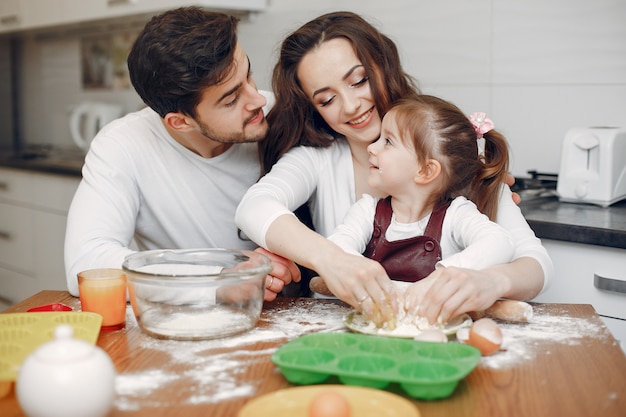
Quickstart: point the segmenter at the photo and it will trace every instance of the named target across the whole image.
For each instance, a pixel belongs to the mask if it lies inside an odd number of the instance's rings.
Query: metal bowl
[[[224,249],[191,249],[187,250],[157,250],[138,252],[127,257],[122,266],[127,275],[129,295],[134,314],[142,331],[157,338],[184,340],[198,340],[220,338],[245,332],[254,327],[260,315],[263,303],[265,277],[272,268],[267,256],[254,252]]]

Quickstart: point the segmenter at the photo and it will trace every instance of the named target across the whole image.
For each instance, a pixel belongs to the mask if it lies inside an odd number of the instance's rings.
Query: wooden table
[[[285,342],[305,333],[325,331],[343,331],[342,317],[350,309],[342,303],[303,298],[299,299],[282,299],[266,304],[257,328],[243,335],[222,340],[191,342],[158,340],[143,334],[137,326],[130,309],[125,330],[100,334],[97,344],[111,356],[118,372],[115,404],[109,416],[190,416],[235,417],[244,404],[257,396],[291,386],[269,359],[271,354]],[[533,416],[624,416],[626,412],[626,357],[591,305],[553,304],[534,304],[534,319],[528,324],[502,324],[504,336],[503,351],[482,359],[478,366],[457,388],[451,397],[436,401],[414,401],[422,417],[451,416]],[[23,312],[32,307],[61,301],[80,311],[80,301],[63,291],[43,291],[9,308],[5,312]],[[0,400],[0,417],[23,416],[14,392]]]

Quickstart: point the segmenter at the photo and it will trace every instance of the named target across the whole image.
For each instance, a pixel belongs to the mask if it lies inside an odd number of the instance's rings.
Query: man
[[[257,142],[264,138],[268,128],[263,109],[268,100],[259,93],[251,76],[249,59],[237,41],[237,19],[231,16],[190,7],[168,11],[153,18],[138,36],[128,57],[128,66],[133,86],[148,107],[110,123],[94,138],[82,169],[83,177],[70,207],[65,240],[65,261],[68,289],[72,295],[78,296],[77,273],[83,270],[106,267],[120,268],[125,257],[134,251],[130,248],[133,237],[139,249],[220,247],[254,250],[255,243],[240,237],[233,218],[235,210],[243,194],[258,178],[260,172]],[[273,300],[284,285],[301,278],[294,263],[259,249],[269,256],[274,267],[266,282],[265,300]]]

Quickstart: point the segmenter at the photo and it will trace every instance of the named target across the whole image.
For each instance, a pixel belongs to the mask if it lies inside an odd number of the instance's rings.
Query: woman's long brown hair
[[[261,161],[263,174],[268,172],[276,161],[288,150],[299,145],[322,147],[328,146],[339,136],[327,124],[315,109],[310,100],[303,92],[297,76],[298,65],[306,54],[325,41],[338,38],[345,38],[351,43],[357,56],[364,66],[378,111],[382,117],[395,101],[404,97],[417,97],[418,87],[414,79],[403,71],[396,46],[394,42],[357,14],[349,12],[333,12],[321,16],[307,23],[288,36],[281,45],[279,59],[273,71],[272,86],[276,99],[276,103],[268,115],[269,130],[266,139],[259,143]]]

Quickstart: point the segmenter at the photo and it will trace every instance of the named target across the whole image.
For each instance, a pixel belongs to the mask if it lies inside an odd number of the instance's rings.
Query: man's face
[[[236,46],[231,73],[220,84],[209,87],[204,91],[202,98],[196,109],[196,115],[194,119],[201,134],[206,138],[216,142],[227,143],[256,142],[264,138],[268,127],[262,108],[266,104],[266,100],[258,91],[255,83],[251,76],[249,60],[240,45]]]

